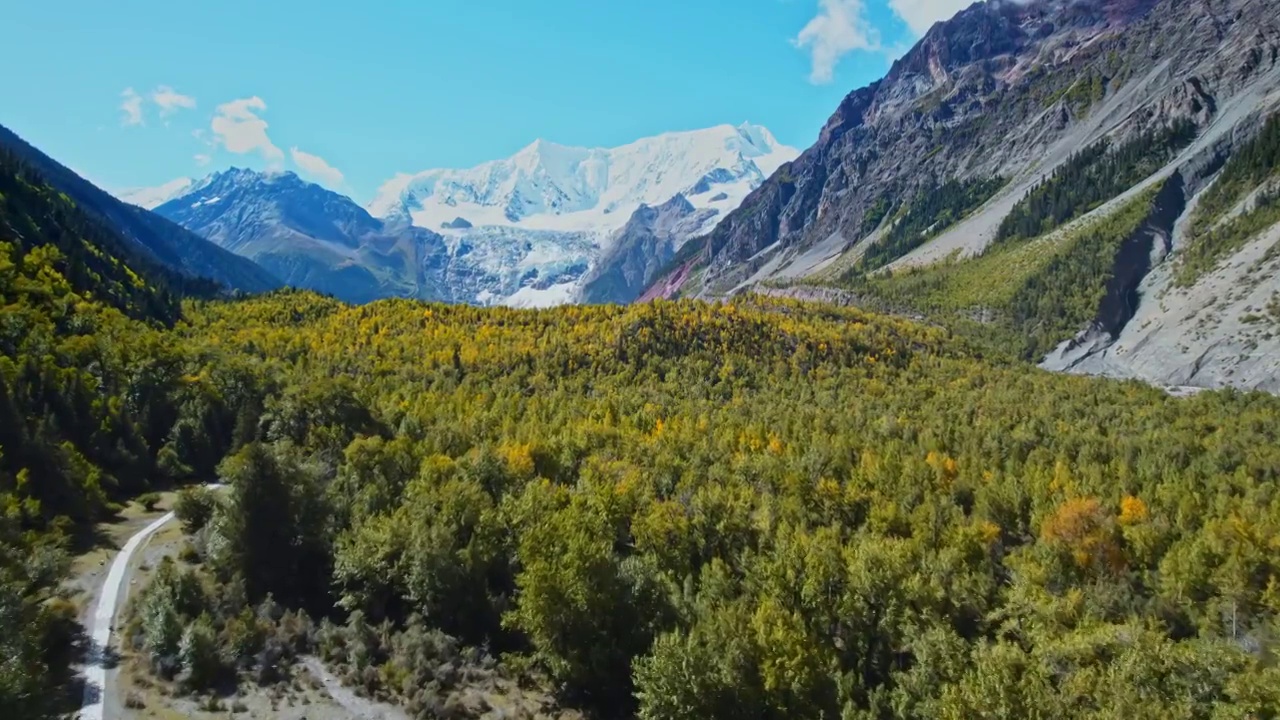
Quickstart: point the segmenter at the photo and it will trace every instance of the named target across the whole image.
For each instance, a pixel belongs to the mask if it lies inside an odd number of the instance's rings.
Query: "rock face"
[[[1171,223],[1171,232],[1160,235],[1148,249],[1151,256],[1139,259],[1139,264],[1154,268],[1137,282],[1122,303],[1109,295],[1104,299],[1096,322],[1046,357],[1041,366],[1057,371],[1138,379],[1176,389],[1229,387],[1280,393],[1280,223],[1263,230],[1204,277],[1186,288],[1174,283],[1177,253],[1186,244],[1189,220],[1201,195],[1196,194]],[[1229,141],[1212,145],[1183,165],[1176,178],[1185,173],[1194,180],[1214,171],[1231,145]]]
[[[438,269],[447,265],[450,252],[442,236],[420,228],[394,228],[371,216],[351,199],[302,180],[294,173],[264,173],[234,168],[212,175],[190,186],[187,192],[156,207],[155,212],[199,234],[223,248],[254,260],[290,285],[318,290],[352,302],[364,302],[385,296],[408,296],[429,299],[449,299],[441,287]]]
[[[1067,344],[1044,360],[1045,368],[1075,373],[1139,379],[1166,386],[1211,388],[1227,386],[1280,393],[1280,257],[1266,258],[1269,248],[1280,246],[1280,225],[1276,225],[1255,239],[1227,263],[1191,288],[1171,287],[1169,265],[1158,267],[1141,286],[1141,300],[1131,321],[1114,337],[1093,328],[1083,333],[1080,341]]]
[[[1004,176],[1010,185],[989,204],[1003,210],[986,219],[985,226],[965,228],[962,241],[945,237],[930,243],[936,250],[975,252],[988,242],[1002,216],[1032,185],[1073,153],[1101,136],[1123,139],[1178,116],[1205,121],[1220,113],[1225,102],[1248,88],[1274,69],[1278,42],[1275,3],[1263,0],[1125,0],[1036,0],[978,3],[934,27],[877,82],[849,93],[825,125],[816,144],[772,175],[705,238],[699,285],[701,294],[723,294],[749,282],[775,275],[816,245],[827,246],[822,258],[806,258],[806,271],[856,245],[872,233],[864,221],[879,201],[908,199],[929,184],[952,178]],[[922,251],[928,261],[938,256]]]
[[[696,209],[682,193],[656,208],[642,204],[611,241],[610,250],[604,254],[583,281],[580,300],[586,303],[630,303],[637,299],[666,265],[674,258],[682,243],[718,212],[713,208]]]
[[[1261,235],[1193,287],[1174,289],[1170,279],[1181,246],[1173,225],[1184,226],[1196,200],[1230,156],[1280,105],[1280,9],[1273,0],[1035,0],[978,3],[933,28],[878,81],[848,94],[826,124],[816,144],[776,172],[686,255],[691,259],[655,281],[645,296],[722,296],[777,279],[800,284],[807,276],[827,277],[852,264],[895,218],[880,221],[885,207],[899,208],[926,188],[951,180],[999,177],[1008,182],[979,208],[890,264],[892,270],[980,254],[992,241],[1001,222],[1025,194],[1077,152],[1104,138],[1116,145],[1181,119],[1194,123],[1197,138],[1156,172],[1093,212],[1096,217],[1155,182],[1170,181],[1148,228],[1123,247],[1093,324],[1045,361],[1048,367],[1140,378],[1164,384],[1276,388],[1276,332],[1237,318],[1260,315],[1275,282],[1276,267],[1260,261],[1275,244],[1274,232]],[[1249,293],[1222,291],[1231,284],[1250,287]]]

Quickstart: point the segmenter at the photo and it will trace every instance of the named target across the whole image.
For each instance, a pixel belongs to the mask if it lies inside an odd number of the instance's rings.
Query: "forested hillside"
[[[227,497],[189,491],[178,506],[192,543],[182,567],[164,565],[122,633],[160,679],[188,692],[287,678],[294,653],[318,653],[365,693],[396,700],[421,717],[467,713],[443,702],[468,673],[460,657],[551,689],[561,704],[603,718],[1241,718],[1278,716],[1280,674],[1273,651],[1279,605],[1280,399],[1226,391],[1175,399],[1145,385],[1056,375],[999,357],[943,328],[857,311],[751,296],[716,305],[694,301],[530,311],[385,301],[359,307],[294,290],[238,300],[176,300],[163,278],[135,265],[72,204],[14,165],[3,196],[0,349],[0,716],[23,718],[52,714],[49,691],[67,668],[68,615],[55,594],[63,539],[129,496],[163,484],[224,478]],[[993,289],[1026,327],[1097,304],[1093,285],[1051,307],[1034,304],[1034,282],[1085,271],[1148,212],[1154,190],[1100,228],[1035,255],[1014,241],[999,252],[1027,254],[1024,282]],[[942,276],[928,286],[939,302],[976,288]]]
[[[4,127],[0,125],[0,151],[23,162],[31,171],[39,173],[44,183],[59,192],[66,201],[73,202],[82,213],[115,233],[132,246],[131,255],[147,255],[151,262],[167,268],[169,272],[212,279],[229,290],[259,292],[281,287],[281,281],[250,260],[223,249],[161,216],[118,200],[31,145]]]
[[[218,285],[168,271],[95,216],[85,213],[22,161],[0,149],[0,716],[17,718],[36,717],[52,711],[59,695],[54,688],[65,679],[74,616],[70,606],[53,598],[63,567],[65,542],[114,508],[117,500],[140,493],[165,478],[173,454],[162,450],[180,418],[183,399],[183,354],[168,331],[179,318],[181,294],[215,295]],[[212,437],[211,429],[201,428],[200,437]]]
[[[1280,467],[1276,399],[1221,392],[1178,401],[1144,386],[1073,378],[973,360],[942,331],[853,312],[758,299],[732,305],[662,304],[632,308],[573,308],[537,313],[386,302],[355,309],[311,295],[291,293],[259,299],[191,306],[184,342],[201,357],[240,358],[268,392],[248,442],[222,468],[235,490],[202,533],[214,576],[255,604],[268,596],[339,623],[320,634],[335,659],[352,664],[365,689],[428,707],[432,666],[399,649],[398,633],[436,631],[507,654],[526,654],[553,677],[566,699],[608,716],[676,717],[1122,717],[1138,708],[1189,717],[1266,715],[1279,704],[1269,648],[1276,607],[1272,553],[1278,509],[1270,491]],[[232,638],[213,589],[204,607],[160,609],[188,622],[208,610],[209,637]],[[164,667],[166,644],[142,635]]]

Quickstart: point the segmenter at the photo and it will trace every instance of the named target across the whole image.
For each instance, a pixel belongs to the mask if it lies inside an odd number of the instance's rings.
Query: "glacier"
[[[779,143],[766,127],[747,123],[680,132],[668,132],[613,148],[582,148],[538,140],[508,158],[489,162],[467,169],[432,169],[412,174],[400,173],[382,185],[366,209],[389,223],[404,223],[453,235],[475,238],[476,243],[517,243],[526,238],[546,244],[548,237],[563,237],[566,242],[564,255],[579,258],[584,238],[594,246],[589,265],[607,256],[622,229],[640,208],[659,206],[682,194],[696,210],[710,210],[698,216],[706,221],[691,227],[682,240],[707,232],[780,166],[798,157],[797,149]],[[527,292],[517,295],[481,294],[475,302],[524,304],[534,297],[540,302],[577,300],[577,288],[566,282],[554,294]],[[506,228],[508,232],[496,235],[495,228]]]

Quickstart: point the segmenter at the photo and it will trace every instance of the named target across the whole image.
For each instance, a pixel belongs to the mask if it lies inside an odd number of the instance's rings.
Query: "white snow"
[[[575,281],[550,286],[542,289],[529,286],[524,287],[502,300],[501,304],[517,308],[545,308],[572,302],[579,284]]]
[[[221,196],[215,196],[215,197],[195,202],[190,207],[194,209],[203,206],[212,205],[218,203],[222,199]]]
[[[185,195],[195,182],[192,178],[181,177],[155,187],[139,187],[123,189],[111,192],[115,197],[120,200],[148,210],[152,209],[173,199]]]
[[[475,288],[474,302],[536,308],[574,301],[582,268],[594,263],[641,204],[660,205],[683,193],[694,207],[717,209],[693,235],[708,232],[780,166],[798,156],[798,150],[780,144],[765,127],[745,123],[739,126],[723,125],[695,131],[665,133],[613,148],[581,148],[537,140],[509,158],[488,162],[469,169],[435,169],[413,174],[399,174],[385,182],[367,208],[376,217],[401,220],[438,232],[456,217],[465,217],[473,228],[443,231],[455,250],[465,241],[468,245],[468,261],[494,278],[489,286]],[[530,273],[540,281],[529,282]]]
[[[413,224],[433,230],[461,215],[477,226],[505,226],[531,229],[604,233],[622,226],[640,204],[659,205],[684,192],[695,206],[708,206],[711,198],[724,191],[730,198],[716,203],[719,208],[733,207],[781,165],[797,157],[798,150],[779,144],[766,128],[746,123],[739,126],[723,125],[696,131],[666,133],[614,148],[579,148],[538,140],[511,157],[462,170],[434,169],[411,175],[401,173],[385,183],[367,209],[377,217],[407,217]],[[689,195],[698,182],[715,170],[722,182],[711,182],[709,192]]]

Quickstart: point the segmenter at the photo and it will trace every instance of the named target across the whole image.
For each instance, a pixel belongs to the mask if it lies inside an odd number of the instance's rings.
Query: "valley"
[[[178,718],[643,720],[1064,718],[1206,720],[1280,718],[1280,16],[1275,0],[1033,0],[977,3],[927,27],[896,10],[915,35],[882,76],[844,96],[810,148],[794,150],[754,123],[663,133],[605,148],[534,141],[503,160],[393,175],[363,205],[352,199],[364,171],[328,164],[293,119],[267,122],[259,95],[221,104],[190,139],[211,153],[252,156],[254,167],[224,167],[205,151],[191,161],[207,175],[111,193],[0,127],[0,718],[17,720]],[[198,101],[166,87],[122,93],[123,128],[164,131]],[[815,84],[830,35],[863,21],[826,1],[791,45],[813,51]],[[518,79],[501,70],[503,100],[541,78],[530,56]],[[302,145],[276,147],[267,128]],[[887,51],[866,34],[864,55]]]

